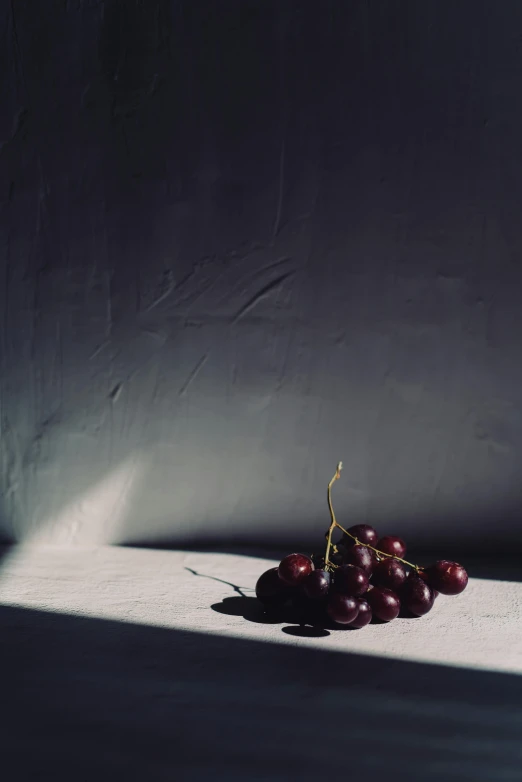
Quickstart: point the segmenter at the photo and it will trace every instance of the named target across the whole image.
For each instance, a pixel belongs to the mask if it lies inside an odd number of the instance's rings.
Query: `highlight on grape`
[[[441,560],[423,568],[404,559],[408,547],[401,538],[387,535],[381,538],[370,525],[358,524],[346,529],[337,522],[332,504],[331,491],[334,482],[340,478],[342,466],[340,462],[328,487],[327,497],[331,521],[326,537],[325,554],[309,556],[301,553],[289,554],[275,567],[262,574],[256,583],[256,595],[267,611],[276,611],[290,604],[296,609],[302,623],[319,624],[323,623],[359,629],[369,624],[373,619],[386,623],[396,618],[402,609],[419,618],[430,611],[438,595],[458,595],[467,587],[468,575],[463,566],[453,561]],[[331,538],[337,529],[343,535],[336,545]]]

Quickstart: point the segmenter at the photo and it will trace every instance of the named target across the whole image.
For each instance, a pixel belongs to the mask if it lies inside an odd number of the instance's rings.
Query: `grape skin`
[[[336,590],[344,594],[354,597],[359,597],[367,592],[369,584],[368,576],[364,570],[354,565],[347,564],[340,567],[335,574],[334,583]]]
[[[391,621],[398,616],[400,609],[400,601],[398,596],[390,589],[378,587],[374,587],[366,594],[366,599],[370,606],[374,617],[386,622]]]
[[[366,545],[356,544],[347,549],[345,552],[343,560],[345,564],[350,564],[355,565],[363,569],[370,577],[377,563],[376,555]]]
[[[424,581],[429,584],[429,577],[426,571],[422,570],[418,570],[420,571],[412,571],[412,573],[410,573],[410,577],[412,577],[416,575]],[[440,593],[432,587],[432,589],[435,598],[439,596]]]
[[[386,554],[400,558],[404,558],[407,548],[403,540],[396,536],[385,536],[379,540],[376,548]]]
[[[298,553],[294,553],[285,557],[281,562],[278,569],[279,577],[287,586],[296,586],[314,570],[314,565],[311,558],[303,554]]]
[[[289,590],[281,580],[278,573],[278,568],[274,567],[264,572],[257,581],[255,590],[257,598],[266,606],[279,606],[285,603],[289,596]]]
[[[331,574],[323,569],[316,569],[303,579],[302,583],[303,591],[308,598],[312,600],[318,600],[327,597],[330,589],[331,581]]]
[[[422,616],[428,613],[432,608],[434,603],[435,597],[433,590],[423,579],[415,575],[411,575],[406,581],[401,592],[401,599],[404,606],[413,614],[417,616]]]
[[[405,566],[400,562],[392,558],[387,558],[376,564],[373,574],[373,581],[374,585],[388,588],[397,591],[403,586],[406,581],[407,577]]]
[[[468,583],[468,575],[464,567],[458,563],[446,560],[440,560],[426,570],[427,581],[432,587],[442,594],[447,595],[458,595],[465,589]]]
[[[358,539],[362,543],[376,547],[378,536],[374,528],[368,525],[362,524],[351,526],[347,531],[352,535]],[[347,546],[350,540],[353,545],[354,541],[349,536],[345,536],[344,541]]]
[[[372,618],[372,610],[369,604],[365,599],[360,598],[357,600],[358,606],[358,613],[356,618],[351,622],[349,626],[355,628],[360,629],[364,627],[370,623]]]
[[[329,598],[327,606],[327,611],[330,618],[336,623],[346,625],[351,624],[357,617],[359,610],[359,604],[355,598],[338,592],[333,592]]]

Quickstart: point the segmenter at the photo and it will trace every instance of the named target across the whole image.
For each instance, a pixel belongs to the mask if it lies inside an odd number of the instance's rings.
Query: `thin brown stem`
[[[331,523],[327,535],[327,540],[325,556],[325,569],[332,568],[332,564],[329,559],[330,550],[332,545],[332,534],[337,524],[331,498],[331,489],[334,482],[340,478],[340,474],[342,467],[342,462],[339,462],[337,466],[336,473],[328,484],[327,495],[328,504],[331,518]]]
[[[342,527],[336,520],[331,498],[331,489],[336,480],[340,479],[340,474],[342,467],[342,462],[339,462],[336,472],[328,485],[327,496],[328,503],[331,519],[331,523],[327,533],[327,542],[325,556],[325,569],[336,567],[329,561],[329,556],[332,545],[332,536],[333,532],[336,527],[342,531],[347,536],[354,540],[356,544],[362,545],[368,548],[382,558],[389,558],[394,559],[412,568],[418,572],[424,569],[419,566],[409,562],[399,557],[379,550],[369,544],[363,543],[355,536]]]

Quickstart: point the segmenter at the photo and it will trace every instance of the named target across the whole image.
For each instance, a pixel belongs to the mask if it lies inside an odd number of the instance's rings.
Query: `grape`
[[[403,558],[406,552],[406,545],[403,540],[395,536],[385,536],[379,540],[376,548],[386,554],[392,555],[401,558]]]
[[[362,595],[368,590],[369,582],[369,578],[365,571],[358,567],[350,564],[341,566],[336,572],[334,581],[337,591],[349,596],[358,597]]]
[[[430,585],[439,592],[445,595],[456,595],[461,593],[466,587],[468,583],[468,575],[464,567],[454,561],[442,560],[426,569],[427,580]]]
[[[314,570],[314,565],[311,558],[303,554],[295,553],[287,556],[282,560],[278,569],[279,577],[287,586],[295,586],[299,583]]]
[[[373,616],[384,621],[390,621],[394,619],[398,616],[400,609],[400,601],[397,595],[390,589],[375,586],[372,590],[368,591],[365,597],[372,610]]]
[[[402,563],[392,558],[387,558],[377,563],[373,572],[373,583],[377,586],[385,587],[397,591],[403,586],[407,578],[406,569]]]
[[[353,597],[343,594],[333,592],[328,599],[327,610],[328,614],[332,620],[340,624],[350,624],[356,619],[359,609],[358,601]]]
[[[271,568],[263,573],[258,580],[256,586],[256,597],[266,606],[279,606],[285,603],[289,596],[289,590],[280,579],[278,573],[278,568]]]
[[[329,572],[322,569],[316,569],[303,579],[302,584],[303,591],[308,598],[312,600],[321,599],[327,596],[329,592],[331,581],[331,575]]]
[[[418,616],[422,616],[428,613],[433,606],[435,598],[433,590],[424,580],[416,575],[411,575],[407,580],[401,591],[401,599],[404,606],[412,613]]]
[[[375,548],[378,537],[377,532],[371,526],[363,524],[351,526],[347,531],[357,538],[362,543],[374,546]],[[344,541],[347,546],[355,542],[349,536],[345,536]]]
[[[418,571],[414,571],[413,570],[409,577],[414,577],[415,575],[422,579],[425,583],[429,584],[429,577],[425,570],[420,570]],[[434,598],[438,597],[440,593],[432,587],[433,595],[434,593]]]
[[[372,618],[372,610],[368,602],[364,599],[359,598],[357,601],[359,608],[357,616],[350,624],[350,627],[358,628],[362,628],[369,624]]]
[[[346,550],[344,557],[344,563],[355,565],[361,568],[370,576],[377,562],[376,556],[366,545],[356,544]]]

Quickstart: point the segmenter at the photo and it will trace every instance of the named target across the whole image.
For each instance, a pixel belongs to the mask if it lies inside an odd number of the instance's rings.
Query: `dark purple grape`
[[[307,576],[314,570],[314,565],[311,558],[303,554],[298,553],[294,553],[285,557],[281,562],[278,569],[279,577],[287,586],[296,586]]]
[[[278,575],[278,568],[271,568],[262,574],[258,580],[256,586],[256,597],[266,606],[279,606],[285,603],[289,596],[289,589],[280,579]]]
[[[428,613],[433,606],[435,598],[433,590],[424,580],[416,575],[411,575],[406,581],[401,591],[401,600],[403,605],[413,614],[417,616],[422,616]]]
[[[436,563],[425,570],[428,582],[432,588],[445,595],[456,595],[461,593],[466,587],[468,583],[468,575],[464,567],[454,561],[442,560]]]
[[[365,597],[372,610],[373,616],[383,621],[390,621],[394,619],[398,616],[400,609],[400,601],[397,595],[392,590],[385,588],[375,586],[372,590],[368,591]]]
[[[374,569],[372,580],[375,585],[391,589],[397,591],[401,588],[407,579],[407,575],[405,567],[401,562],[392,558],[387,558],[377,563]]]
[[[362,568],[370,577],[377,562],[376,555],[365,545],[357,544],[345,550],[347,551],[344,556],[344,564],[351,564]]]
[[[403,558],[406,552],[406,545],[403,540],[395,536],[385,536],[379,540],[376,548],[384,553],[401,558]]]
[[[349,596],[358,597],[364,594],[368,590],[369,582],[369,578],[365,571],[354,565],[348,564],[342,566],[336,570],[334,580],[335,587],[337,591]]]
[[[359,598],[357,601],[359,608],[359,610],[356,618],[350,623],[350,627],[358,628],[362,628],[369,624],[372,618],[372,610],[368,602],[364,599]]]
[[[332,620],[340,624],[350,624],[356,619],[359,609],[359,605],[357,600],[350,596],[336,592],[332,592],[328,600],[327,607],[327,612]]]
[[[331,574],[323,569],[316,569],[309,574],[302,582],[302,587],[305,594],[309,599],[314,600],[325,598],[329,592],[331,581]]]
[[[351,526],[347,531],[357,538],[362,543],[375,546],[378,539],[377,532],[371,526],[363,524]],[[354,544],[353,539],[348,536],[344,536],[344,543],[347,545]]]
[[[422,570],[418,570],[420,571],[413,571],[411,572],[409,577],[411,578],[412,577],[417,576],[422,579],[425,583],[429,584],[429,577],[426,571]],[[434,594],[434,598],[438,597],[440,593],[436,590],[432,588],[432,590]]]

